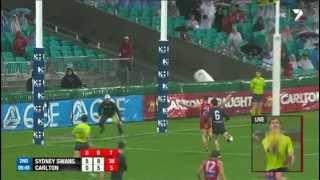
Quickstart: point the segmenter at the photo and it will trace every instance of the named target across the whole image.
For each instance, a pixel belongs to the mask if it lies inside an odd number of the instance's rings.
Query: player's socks
[[[100,128],[100,134],[102,134],[103,133],[105,128],[103,124],[99,124]]]
[[[255,116],[255,113],[256,115],[255,109],[251,108],[250,110],[251,116]]]
[[[122,135],[123,134],[123,130],[121,125],[119,124],[117,124],[118,131],[119,135]]]
[[[259,108],[257,108],[256,112],[256,116],[260,116],[261,114],[261,109]]]
[[[219,151],[220,151],[220,147],[218,142],[219,141],[215,140],[215,145],[216,149],[214,150]]]

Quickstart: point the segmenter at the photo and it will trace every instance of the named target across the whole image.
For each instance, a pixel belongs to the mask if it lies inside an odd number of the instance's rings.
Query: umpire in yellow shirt
[[[281,124],[280,120],[276,118],[274,118],[269,121],[269,126],[270,130],[266,135],[262,141],[262,145],[265,152],[266,162],[266,171],[273,172],[284,172],[288,171],[288,166],[293,164],[294,162],[294,150],[292,141],[290,137],[282,133],[280,128]]]
[[[75,145],[74,152],[74,156],[76,157],[80,157],[80,150],[87,149],[89,149],[90,145],[89,146],[89,141],[91,130],[90,126],[87,123],[88,119],[87,115],[83,115],[80,117],[81,123],[75,126],[72,132],[73,136],[74,135],[76,143]]]
[[[265,86],[265,81],[263,77],[262,77],[260,72],[256,72],[256,76],[250,81],[250,88],[253,95],[252,102],[251,115],[253,116],[257,116],[261,115],[262,107],[263,103],[263,99]]]

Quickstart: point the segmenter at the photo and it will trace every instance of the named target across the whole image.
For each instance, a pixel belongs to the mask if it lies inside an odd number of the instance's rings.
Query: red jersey
[[[210,160],[206,160],[203,164],[203,168],[204,176],[205,180],[218,180],[218,177],[220,172],[220,168],[218,162],[220,160],[214,159],[208,159]]]
[[[201,129],[205,128],[209,128],[211,127],[209,117],[209,113],[211,109],[211,104],[210,104],[206,102],[205,102],[201,104],[200,109],[200,115],[199,113],[200,121],[200,127]]]
[[[211,104],[210,104],[206,102],[205,102],[201,104],[200,109],[200,119],[203,120],[207,120],[209,117],[209,112],[211,109]]]

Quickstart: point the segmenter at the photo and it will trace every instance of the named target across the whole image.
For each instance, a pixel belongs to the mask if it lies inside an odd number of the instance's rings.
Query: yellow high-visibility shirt
[[[90,126],[86,123],[81,123],[77,125],[76,125],[72,132],[72,133],[74,136],[76,141],[79,142],[88,142],[88,140],[91,130]]]
[[[252,79],[250,83],[250,86],[252,93],[260,95],[264,94],[265,82],[264,78],[260,77],[258,78],[256,77]]]
[[[267,171],[284,167],[287,165],[285,163],[289,155],[292,155],[294,151],[292,141],[290,137],[285,135],[281,133],[275,134],[277,135],[273,134],[269,133],[271,134],[267,134],[265,138],[263,139],[262,144],[265,152],[266,158],[266,171]],[[277,148],[276,152],[272,152],[270,149],[273,144],[276,144]]]

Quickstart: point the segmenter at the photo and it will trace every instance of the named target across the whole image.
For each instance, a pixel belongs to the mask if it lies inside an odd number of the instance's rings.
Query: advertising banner
[[[225,104],[223,108],[228,114],[232,115],[248,113],[250,109],[252,101],[252,97],[250,91],[239,91],[237,92],[211,93],[197,93],[175,94],[170,94],[168,97],[169,101],[168,108],[168,117],[171,118],[198,117],[199,111],[199,106],[201,102],[201,99],[207,96],[213,98],[213,97],[217,98],[220,103],[226,100],[226,97],[231,94],[230,100]],[[319,87],[313,86],[306,86],[308,87],[287,88],[281,90],[281,112],[295,112],[304,111],[315,110],[319,108]],[[144,101],[144,119],[153,119],[155,116],[156,101],[154,96],[145,96]],[[271,113],[272,100],[271,91],[267,91],[264,96],[263,109],[263,113]]]
[[[102,101],[102,98],[88,98],[84,99],[80,99],[66,100],[45,102],[44,107],[44,127],[64,127],[71,126],[78,123],[79,117],[83,114],[87,114],[89,118],[89,124],[96,124],[99,120],[96,115],[98,115],[98,109],[99,105]],[[17,104],[7,104],[1,105],[1,130],[29,129],[33,127],[33,115],[34,109],[32,103],[19,103]],[[120,110],[123,122],[136,121],[142,121],[143,117],[143,96],[134,96],[112,97],[115,101]],[[110,124],[111,119],[106,122]]]

